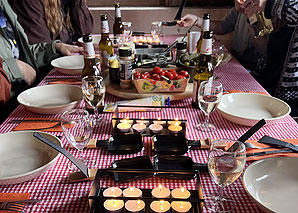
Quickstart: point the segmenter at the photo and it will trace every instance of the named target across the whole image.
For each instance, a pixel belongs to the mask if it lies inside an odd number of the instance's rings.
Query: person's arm
[[[70,0],[70,9],[69,13],[72,26],[74,31],[73,40],[75,41],[82,36],[87,33],[92,33],[93,31],[93,17],[86,3],[86,0]]]

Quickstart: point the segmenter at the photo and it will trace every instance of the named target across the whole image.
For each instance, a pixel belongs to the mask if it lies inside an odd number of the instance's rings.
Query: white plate
[[[220,114],[226,119],[235,123],[247,126],[252,126],[256,123],[263,118],[265,119],[267,124],[272,124],[278,122],[282,118],[288,115],[291,110],[289,105],[283,101],[279,99],[269,96],[259,94],[249,93],[231,93],[231,94],[222,95],[222,99],[220,103],[217,108]]]
[[[269,158],[254,162],[246,168],[243,178],[243,184],[245,189],[249,195],[256,203],[260,208],[266,212],[277,212],[288,213],[297,212],[298,194],[298,158],[282,157],[275,157],[273,158]]]
[[[92,35],[92,40],[93,44],[98,45],[101,39],[101,35]],[[78,42],[83,43],[83,38],[82,37],[78,39]]]
[[[34,131],[19,131],[17,132],[12,132],[4,134],[0,134],[0,185],[15,184],[30,180],[39,176],[48,170],[57,160],[60,155],[60,153],[37,139],[33,135]],[[41,132],[39,133],[51,140],[60,146],[62,145],[60,140],[56,137],[50,134]]]
[[[70,110],[74,108],[79,104],[83,97],[82,91],[80,87],[72,85],[66,85],[60,84],[62,85],[49,85],[34,87],[27,90],[18,95],[17,100],[22,105],[28,110],[35,113],[46,114],[57,114],[62,113],[67,110]]]
[[[84,68],[84,59],[83,55],[76,55],[72,56],[65,56],[55,59],[51,62],[51,65],[59,72],[63,74],[70,75],[78,75],[82,73],[82,69]]]

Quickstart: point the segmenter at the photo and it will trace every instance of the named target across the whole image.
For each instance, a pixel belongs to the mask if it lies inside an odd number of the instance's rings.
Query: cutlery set
[[[21,212],[26,204],[33,204],[37,203],[41,201],[40,199],[27,199],[23,200],[11,201],[4,202],[0,202],[0,212],[3,211],[4,211]]]

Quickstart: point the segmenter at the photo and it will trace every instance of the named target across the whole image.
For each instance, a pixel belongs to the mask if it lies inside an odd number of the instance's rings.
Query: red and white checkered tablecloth
[[[37,178],[20,184],[0,186],[0,192],[4,192],[8,193],[17,192],[30,193],[32,198],[41,199],[42,203],[32,206],[29,212],[69,212],[76,213],[89,212],[88,200],[87,198],[92,182],[85,182],[69,184],[68,179],[67,158],[61,155],[55,165],[48,171]],[[226,120],[216,111],[212,113],[210,121],[216,125],[218,130],[212,133],[206,133],[195,130],[194,125],[203,119],[203,113],[191,107],[191,98],[173,102],[171,106],[185,106],[184,108],[168,109],[162,112],[152,112],[134,113],[135,117],[142,116],[149,118],[166,117],[183,119],[187,119],[187,138],[193,140],[203,138],[232,138],[236,139],[250,128],[239,125],[230,122]],[[236,89],[263,92],[265,91],[241,65],[234,58],[226,64],[217,68],[215,74],[222,83],[225,90]],[[116,186],[123,187],[127,187],[132,185],[141,188],[155,188],[160,183],[171,189],[183,186],[189,189],[195,189],[195,180],[165,180],[155,177],[132,182],[125,184],[117,184],[111,179],[105,179],[102,182],[103,187]],[[289,115],[278,123],[274,125],[264,127],[251,137],[251,139],[259,139],[265,134],[269,135],[276,138],[298,138],[298,125]],[[110,166],[112,161],[132,157],[146,155],[153,156],[149,138],[145,138],[145,149],[137,154],[123,155],[110,155],[107,150],[103,148],[83,150],[87,157],[96,159],[98,168],[105,168]],[[245,191],[240,177],[231,185],[225,189],[225,194],[230,197],[237,200],[237,206],[234,212],[262,212],[249,197]],[[8,123],[9,120],[27,117],[38,118],[46,115],[38,115],[25,110],[22,106],[18,106],[14,112],[9,117],[0,127],[0,132],[4,133],[12,131],[16,124]],[[208,174],[201,174],[201,180],[204,196],[208,195],[217,191],[217,186]],[[190,150],[186,155],[191,157],[194,162],[203,163],[207,162],[207,150]],[[93,137],[99,139],[105,139],[111,134],[112,128],[110,124],[106,124],[105,126],[95,129]],[[70,147],[63,136],[61,141],[69,152],[76,155],[76,150]],[[114,102],[120,100],[120,98],[107,94],[105,98],[105,102]],[[53,70],[49,74],[50,77],[63,76]],[[112,114],[103,114],[107,119],[112,120]],[[49,132],[53,134],[62,136],[62,132]],[[42,81],[39,85],[45,85],[46,81]],[[50,116],[59,118],[62,115]],[[83,101],[79,107],[83,107]]]

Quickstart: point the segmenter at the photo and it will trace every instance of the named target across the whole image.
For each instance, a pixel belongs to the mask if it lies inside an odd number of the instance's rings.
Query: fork
[[[260,147],[248,142],[243,143],[245,144],[246,148],[261,149],[271,149],[275,147]]]
[[[18,212],[24,212],[21,210],[25,207],[26,203],[37,203],[41,201],[40,199],[29,199],[27,200],[14,201],[2,202],[0,204],[0,211],[2,210],[6,210]]]

